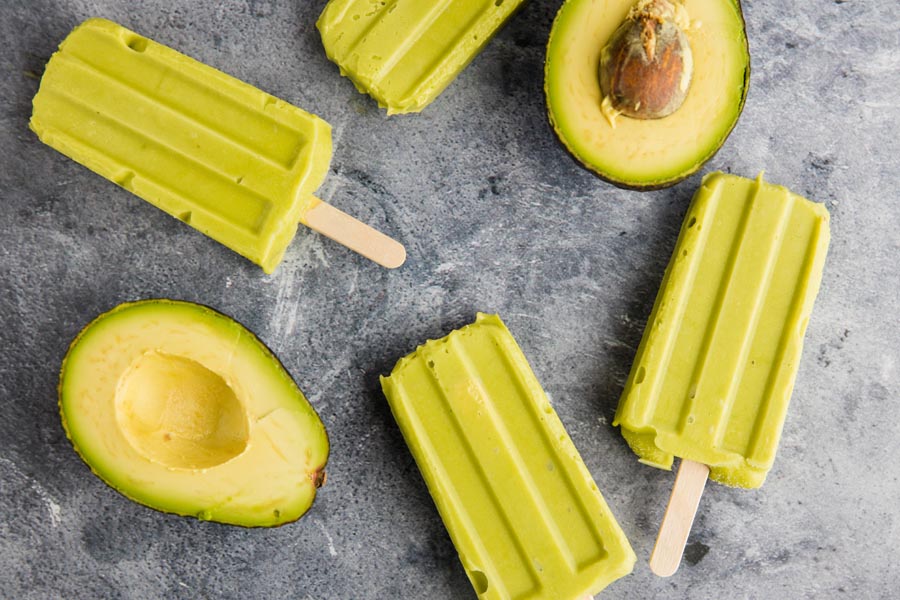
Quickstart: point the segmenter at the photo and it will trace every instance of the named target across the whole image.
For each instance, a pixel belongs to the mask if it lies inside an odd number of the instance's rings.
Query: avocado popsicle
[[[748,488],[761,487],[774,460],[799,363],[803,338],[820,283],[829,240],[829,216],[826,208],[777,185],[721,173],[706,175],[690,206],[620,401],[614,424],[620,425],[623,436],[644,464],[670,469],[675,455],[683,459],[681,469],[699,475],[701,492],[708,471],[709,478],[727,485]]]
[[[406,256],[401,245],[312,196],[327,174],[332,152],[330,127],[325,121],[234,78],[108,20],[92,18],[74,29],[49,61],[34,100],[30,126],[45,143],[253,261],[272,273],[302,222],[386,266],[397,267]]]
[[[338,64],[342,74],[350,78],[360,92],[369,94],[390,114],[419,112],[436,98],[469,63],[520,5],[523,0],[389,0],[385,2],[372,2],[368,0],[331,0],[323,11],[317,23],[328,58]]]
[[[453,541],[476,593],[483,599],[575,600],[590,595],[630,572],[636,557],[512,335],[498,316],[479,314],[475,322],[439,340],[429,341],[398,362],[390,376],[380,380],[387,399]]]

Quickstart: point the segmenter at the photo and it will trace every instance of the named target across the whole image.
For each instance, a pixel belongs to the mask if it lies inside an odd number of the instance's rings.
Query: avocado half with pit
[[[100,478],[127,497],[157,510],[242,526],[275,526],[298,519],[309,509],[323,480],[330,445],[322,421],[277,358],[246,327],[207,307],[181,301],[149,300],[123,304],[93,320],[73,341],[62,365],[58,396],[63,425],[77,452]]]
[[[740,0],[567,0],[557,14],[549,39],[545,69],[545,90],[550,123],[564,146],[580,163],[607,181],[624,188],[646,190],[667,187],[694,173],[718,151],[735,125],[744,105],[749,84],[750,60]]]

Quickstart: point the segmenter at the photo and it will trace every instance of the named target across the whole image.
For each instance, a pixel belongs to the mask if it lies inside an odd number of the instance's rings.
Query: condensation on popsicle
[[[770,183],[715,172],[705,177],[691,204],[619,404],[614,424],[621,425],[622,434],[644,463],[668,469],[676,456],[710,466],[710,478],[728,485],[749,488],[761,487],[774,461],[800,359],[803,337],[820,283],[829,240],[829,216],[826,208]]]
[[[393,413],[419,467],[477,594],[483,599],[580,600],[598,592],[614,580],[631,572],[636,557],[516,342],[498,316],[479,314],[475,323],[425,344],[398,362],[390,376],[382,379],[382,386]]]
[[[386,2],[372,2],[368,0],[331,0],[322,13],[317,24],[327,56],[340,67],[341,73],[351,79],[360,92],[369,94],[390,114],[419,112],[436,98],[469,63],[520,5],[523,0],[390,0]]]
[[[47,65],[34,101],[30,126],[45,143],[260,265],[267,273],[275,270],[301,221],[315,229],[318,218],[338,211],[312,197],[328,172],[332,151],[330,126],[321,119],[234,78],[108,20],[91,18],[71,31]],[[376,262],[401,263],[406,254],[399,244],[366,226],[361,226],[365,241],[374,240]],[[342,232],[320,231],[352,247],[353,240],[340,239]],[[390,260],[380,261],[382,251],[391,251]],[[362,244],[361,254],[372,245]]]

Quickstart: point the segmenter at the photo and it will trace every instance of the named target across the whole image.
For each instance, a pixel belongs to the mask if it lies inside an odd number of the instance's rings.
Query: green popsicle
[[[778,185],[721,173],[706,175],[690,206],[620,402],[614,424],[621,425],[623,435],[644,463],[669,469],[675,455],[710,466],[710,478],[728,485],[750,488],[761,486],[774,460],[799,362],[803,337],[820,282],[829,239],[829,215],[824,205],[811,202]]]
[[[581,600],[631,571],[636,557],[512,335],[497,316],[479,314],[476,322],[435,341],[428,342],[398,362],[390,376],[382,379],[382,386],[395,417],[426,482],[476,592],[481,599]]]
[[[707,478],[732,486],[755,488],[762,485],[774,461],[798,367],[804,334],[820,283],[829,240],[829,216],[826,208],[763,180],[761,174],[755,181],[721,173],[707,175],[691,203],[619,405],[614,424],[621,425],[622,435],[644,463],[669,470],[676,455],[682,459],[670,499],[650,561],[650,569],[659,576],[670,576],[677,570]]]
[[[419,112],[441,93],[477,54],[522,2],[522,0],[394,0],[373,3],[369,0],[330,0],[317,22],[327,56],[339,65],[342,74],[350,78],[359,90],[372,96],[389,114]]]
[[[187,56],[105,19],[89,19],[73,30],[47,64],[34,104],[30,126],[43,142],[260,265],[267,274],[276,269],[300,222],[387,267],[398,267],[405,259],[405,249],[398,243],[312,196],[327,175],[332,153],[331,127],[324,120]]]

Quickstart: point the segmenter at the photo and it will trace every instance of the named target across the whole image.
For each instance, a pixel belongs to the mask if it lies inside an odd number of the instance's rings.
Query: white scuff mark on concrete
[[[45,499],[45,503],[46,503],[50,513],[52,527],[56,527],[61,524],[61,509],[60,505],[56,503],[53,499],[48,496]]]
[[[329,266],[325,244],[329,243],[324,236],[317,234],[312,230],[305,227],[300,227],[295,238],[289,246],[282,262],[276,271],[276,277],[281,271],[290,269],[303,270],[310,267],[316,262],[325,267]]]
[[[320,529],[327,540],[328,546],[328,551],[331,557],[337,557],[337,553],[332,536],[329,533],[322,522],[318,520],[315,520],[316,525]]]
[[[353,268],[350,274],[351,276],[349,288],[347,293],[348,297],[352,297],[356,293],[358,285],[359,273],[359,268]]]
[[[602,357],[598,354],[585,351],[575,351],[574,354],[591,359],[593,361],[598,362],[602,360]]]
[[[537,315],[532,314],[520,313],[509,313],[510,318],[511,317],[519,318],[534,319],[540,319],[541,317]]]
[[[631,350],[635,349],[633,346],[627,343],[617,339],[611,338],[603,338],[602,343],[608,347],[616,347]]]
[[[283,270],[277,281],[277,290],[276,301],[272,316],[272,329],[275,343],[281,350],[282,342],[292,335],[298,319],[299,311],[299,305],[295,292],[295,270],[283,265]]]
[[[889,354],[882,355],[880,374],[883,381],[890,381],[895,370],[895,360],[893,356]]]
[[[895,52],[885,49],[884,50],[869,54],[865,61],[861,61],[856,67],[859,72],[865,75],[872,76],[895,73],[900,67],[900,59]],[[895,103],[888,107],[896,107]]]
[[[226,276],[225,285],[226,289],[231,288],[233,284],[233,282],[230,276]]]
[[[49,512],[50,522],[54,528],[59,526],[62,520],[61,515],[61,507],[40,483],[27,475],[19,469],[15,463],[5,458],[0,457],[0,463],[6,465],[26,481],[31,489],[35,492]]]

